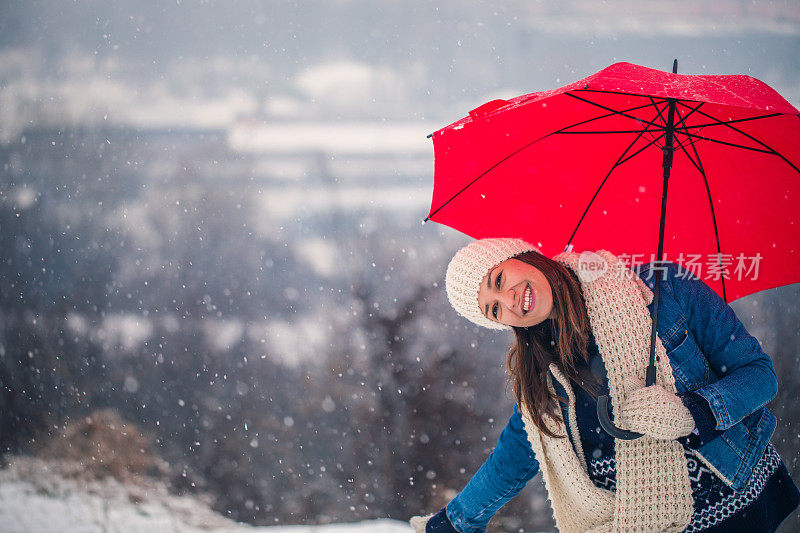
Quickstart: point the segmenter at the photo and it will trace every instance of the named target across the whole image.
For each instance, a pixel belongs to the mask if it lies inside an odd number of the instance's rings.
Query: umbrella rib
[[[777,155],[782,158],[777,152],[771,149],[766,150],[737,144],[724,141],[690,133],[683,131],[679,132],[689,138],[694,138],[738,148],[773,155]],[[792,163],[787,161],[793,167],[800,172]]]
[[[687,115],[685,117],[681,116],[681,112],[678,109],[676,105],[675,111],[681,119],[678,120],[678,124],[686,124],[686,120],[689,116],[700,108],[701,103],[700,105],[692,109],[692,111]],[[683,148],[685,145],[685,141],[681,139],[677,135],[674,137],[674,141],[678,146],[679,148]],[[676,125],[675,130],[677,131],[680,129]]]
[[[637,136],[623,152],[604,178],[598,187],[576,225],[567,243],[571,243],[582,222],[604,185],[611,175],[613,171],[625,161],[627,161],[648,147],[654,144],[657,139],[661,138],[664,134],[651,141],[644,147],[631,156],[625,159],[625,156],[628,152],[647,130],[641,130]],[[656,108],[659,113],[661,112]]]
[[[701,107],[704,105],[704,102],[699,102],[697,106],[692,108],[683,103],[684,107],[689,107],[692,111],[685,116],[681,116],[678,112],[680,119],[677,124],[685,124],[687,119]],[[684,141],[676,138],[674,140],[680,148],[683,148]],[[659,116],[666,125],[666,120],[659,111]],[[675,126],[675,130],[680,130],[686,128],[680,128],[679,126]],[[655,107],[655,103],[652,97],[650,98],[653,103]]]
[[[560,133],[564,132],[564,130],[595,121],[613,116],[618,113],[615,111],[610,113],[589,119],[582,121],[576,123],[565,127],[553,133]],[[625,113],[636,110],[645,108],[650,107],[651,104],[645,104],[643,105],[637,106],[623,110],[622,112]]]
[[[681,117],[680,123],[684,124],[684,129],[691,127],[701,127],[699,126],[685,126],[687,120],[690,116],[696,112],[698,112],[701,107],[706,103],[701,101],[696,107],[687,106],[689,105],[683,103],[683,102],[679,100],[675,102],[683,106],[683,107],[687,107],[692,110],[686,115]],[[676,126],[676,130],[681,129]]]
[[[727,121],[720,121],[694,125],[690,126],[686,126],[680,129],[698,128],[702,128],[710,126],[714,126],[727,125],[736,123],[740,123],[774,117],[783,115],[780,113],[775,113],[773,114],[763,115],[759,116],[740,119],[736,119]]]
[[[664,117],[663,112],[667,110],[668,106],[668,102],[669,101],[665,100],[660,103],[667,104],[662,111],[659,107],[655,100],[652,96],[648,96],[652,106],[656,109],[658,113],[658,117],[662,120],[662,131],[666,132],[667,119]],[[651,137],[652,142],[654,143],[658,140],[654,137]],[[658,138],[664,137],[663,136]]]
[[[633,107],[619,111],[613,111],[610,113],[582,121],[563,128],[554,132],[556,134],[604,134],[627,133],[639,133],[641,129],[631,130],[618,130],[596,131],[564,131],[566,130],[581,125],[601,119],[610,117],[620,113],[626,113],[633,111],[650,107],[655,107],[661,117],[661,110],[659,110],[655,101],[650,97],[651,104],[646,104]],[[665,126],[659,126],[659,129],[663,129]]]
[[[713,121],[719,125],[723,125],[733,130],[766,148],[768,150],[759,150],[754,148],[738,145],[717,140],[703,138],[706,140],[723,144],[728,144],[732,146],[766,153],[777,156],[793,168],[796,172],[800,173],[800,168],[799,168],[784,156],[766,144],[743,131],[731,125],[701,111],[697,112]],[[683,135],[692,136],[692,134],[685,132],[681,132]]]
[[[686,115],[682,116],[679,110],[676,105],[676,112],[680,118],[677,124],[683,124],[684,127],[675,126],[675,131],[678,132],[685,133],[686,127],[685,128],[686,123],[687,119],[693,114],[698,111],[700,107],[705,103],[701,102],[696,107],[692,108],[684,104],[682,104],[684,107],[688,107],[692,110]],[[685,144],[685,140],[680,139],[678,136],[675,136],[675,141],[680,149],[684,149]]]
[[[714,232],[718,254],[718,262],[721,268],[721,248],[719,240],[719,232],[713,202],[707,177],[698,152],[693,140],[689,137],[689,142],[697,159],[696,163],[684,146],[680,144],[680,147],[690,161],[702,176],[704,181],[709,206],[711,213]],[[723,300],[727,303],[724,274],[721,278]]]
[[[716,122],[713,123],[703,124],[695,126],[686,126],[692,128],[697,127],[697,128],[716,125],[724,125],[767,118],[771,118],[777,116],[782,115],[782,113],[776,113],[743,119],[739,119],[728,121],[721,121],[711,116],[701,113]],[[645,97],[653,99],[652,95],[614,91],[610,91],[586,89],[577,89],[572,92],[580,92],[608,94],[614,94],[630,96]],[[677,103],[694,110],[692,112],[693,114],[701,106],[706,103],[688,99],[676,99]],[[700,104],[695,109],[688,105],[684,102],[696,102]],[[658,97],[665,103],[669,100],[665,97]],[[567,95],[573,96],[569,91]],[[590,101],[586,100],[587,102],[591,103]]]
[[[509,154],[483,172],[470,182],[454,195],[427,216],[424,221],[430,220],[432,216],[433,216],[457,197],[465,191],[472,185],[507,160],[531,146],[536,143],[554,134],[556,132],[552,132],[541,137],[531,142]]]
[[[683,141],[679,139],[673,139],[675,140],[675,144],[680,148],[683,149],[685,145],[685,141]]]
[[[575,134],[619,134],[638,133],[642,131],[647,132],[651,132],[654,130],[643,130],[637,129],[635,130],[610,130],[602,131],[604,130],[592,131],[557,131],[552,133],[555,134],[568,135]]]
[[[631,93],[627,92],[606,90],[588,89],[576,89],[571,92],[585,92],[589,93],[612,94],[630,96],[643,97],[654,98],[652,95],[639,93]],[[668,97],[654,97],[661,100],[661,103],[668,103]],[[688,101],[693,101],[691,100],[685,100]]]
[[[680,118],[677,124],[683,124],[684,128],[677,125],[675,127],[675,132],[686,133],[686,122],[689,117],[696,112],[704,105],[704,102],[700,102],[696,107],[692,107],[682,103],[678,101],[683,107],[687,107],[692,110],[686,115],[683,117],[676,106],[676,112]],[[680,139],[677,135],[674,139],[679,148],[683,149],[685,145],[685,140]]]
[[[552,135],[565,133],[563,129],[574,127],[578,125],[586,123],[618,114],[621,114],[621,112],[611,109],[606,109],[611,112],[606,115],[577,123],[548,134],[522,147],[508,155],[493,165],[466,185],[459,191],[426,217],[425,221],[429,220],[438,212],[466,190],[472,185],[505,161],[538,142]],[[646,105],[639,106],[623,111],[622,113],[643,108],[650,107],[650,103]],[[640,133],[634,141],[634,144],[642,134],[648,130],[634,130],[630,133]],[[637,121],[646,123],[651,126],[659,127],[652,122],[636,119]],[[581,98],[575,97],[581,100],[585,100]]]
[[[661,134],[657,136],[650,136],[650,142],[633,154],[623,159],[619,163],[619,165],[623,164],[637,155],[650,146],[655,144],[667,134],[665,128],[658,128],[660,129],[655,131],[661,131]],[[654,100],[651,97],[652,105],[656,110],[659,116],[663,118],[662,112],[665,110],[660,109]],[[643,133],[652,133],[653,130],[644,129]]]
[[[620,165],[626,162],[634,157],[649,147],[657,143],[657,141],[663,138],[667,134],[663,133],[658,136],[654,138],[643,147],[638,150],[634,153],[620,161],[619,164]]]
[[[657,112],[658,110],[658,115],[662,122],[664,128],[666,127],[667,121],[663,115],[661,109],[659,109],[653,97],[652,96],[648,96],[651,102],[652,107],[656,108]]]
[[[657,124],[652,121],[646,121],[640,118],[628,114],[624,111],[615,110],[592,101],[575,95],[571,93],[567,92],[566,95],[589,104],[600,108],[610,112],[613,114],[623,116],[635,120],[640,123],[644,122],[645,123],[650,126],[653,126],[657,128],[661,128],[664,127]],[[625,94],[623,93],[615,93],[618,94]]]

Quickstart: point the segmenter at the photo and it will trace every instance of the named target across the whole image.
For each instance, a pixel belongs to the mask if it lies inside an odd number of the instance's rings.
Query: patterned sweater
[[[716,435],[714,418],[708,405],[690,394],[682,398],[695,419],[698,429],[690,437],[678,439],[684,447],[694,503],[694,513],[685,532],[743,532],[752,533],[773,531],[800,504],[800,493],[772,444],[768,445],[746,487],[740,492],[733,491],[699,461],[691,451]],[[596,400],[573,381],[572,386],[575,395],[577,423],[589,476],[596,486],[616,491],[616,471],[614,439],[600,428],[596,410]],[[591,337],[589,348],[590,357],[589,368],[602,382],[600,394],[608,394],[603,363],[593,337]],[[567,412],[567,404],[561,403],[562,411],[571,442],[572,435]],[[557,380],[552,380],[557,393],[566,398],[566,393]]]

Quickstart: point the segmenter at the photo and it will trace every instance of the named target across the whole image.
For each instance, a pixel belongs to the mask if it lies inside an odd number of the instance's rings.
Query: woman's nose
[[[503,304],[509,309],[513,309],[515,305],[516,297],[515,293],[514,293],[513,289],[509,288],[501,294],[500,298]]]

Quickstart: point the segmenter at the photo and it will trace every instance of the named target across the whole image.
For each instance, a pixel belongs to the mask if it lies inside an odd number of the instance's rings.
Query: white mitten
[[[412,527],[416,533],[425,533],[427,523],[430,518],[434,516],[434,513],[426,516],[415,516],[409,519],[409,523]]]
[[[658,385],[645,386],[645,382],[635,376],[627,376],[623,384],[626,392],[626,397],[620,410],[620,416],[628,429],[662,440],[673,440],[691,433],[695,427],[694,419],[679,397]]]

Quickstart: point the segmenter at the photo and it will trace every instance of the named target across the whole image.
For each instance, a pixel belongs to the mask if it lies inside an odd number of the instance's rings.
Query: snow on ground
[[[349,524],[336,524],[320,526],[287,526],[255,527],[234,522],[211,510],[207,503],[197,497],[172,495],[161,482],[134,481],[124,484],[112,478],[101,480],[80,479],[81,466],[26,457],[13,458],[8,468],[0,470],[0,531],[10,533],[59,531],[64,532],[183,532],[188,533],[213,531],[225,533],[408,533],[412,530],[406,523],[393,520],[378,520]]]

